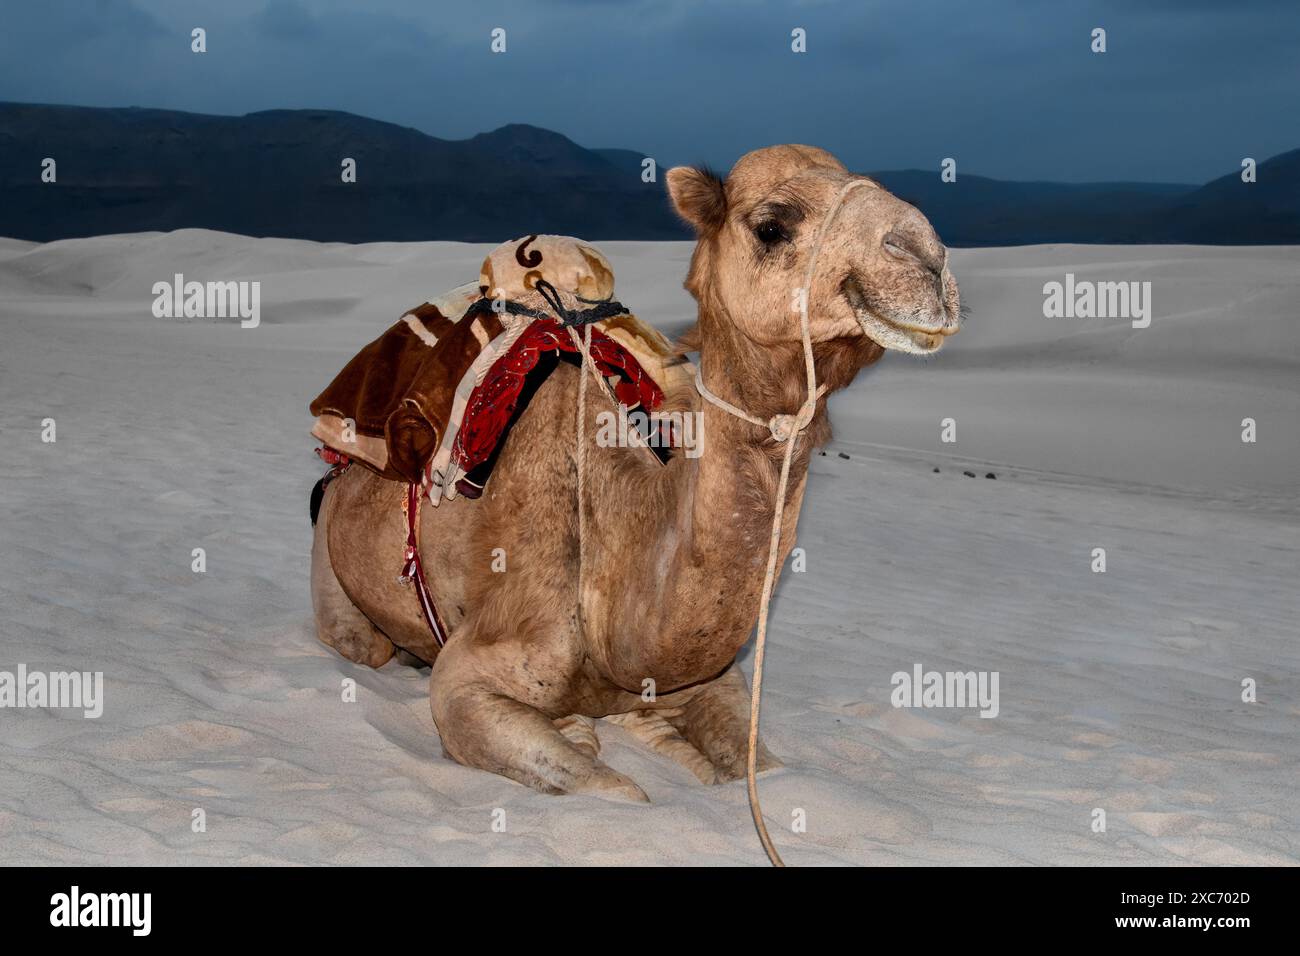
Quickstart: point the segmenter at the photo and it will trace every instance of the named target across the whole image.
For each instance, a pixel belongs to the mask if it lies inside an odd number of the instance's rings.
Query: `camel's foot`
[[[586,794],[619,801],[648,803],[649,799],[643,790],[630,778],[616,771],[599,761],[595,761],[595,766],[590,774],[566,792]]]
[[[690,745],[707,759],[714,769],[714,783],[726,783],[746,776],[750,706],[749,690],[738,667],[733,664],[723,675],[702,686],[680,709],[667,712],[666,719]],[[782,767],[781,763],[759,739],[756,766],[759,773]]]
[[[582,793],[618,800],[648,802],[647,796],[635,782],[597,759],[599,742],[588,718],[568,717],[555,721],[533,707],[466,679],[475,670],[468,660],[472,652],[458,650],[467,644],[451,642],[430,675],[431,710],[447,755],[465,765],[498,773],[548,794]]]
[[[324,523],[322,519],[316,527],[312,553],[311,590],[318,639],[352,662],[378,668],[394,656],[395,646],[352,602],[338,581],[330,564]]]
[[[673,759],[688,769],[704,784],[731,782],[746,776],[750,698],[749,691],[738,669],[733,665],[722,676],[700,687],[680,706],[635,711],[604,718],[623,727],[653,750]],[[784,766],[759,740],[756,765],[759,773]]]
[[[598,756],[600,749],[600,743],[596,731],[595,722],[593,718],[577,715],[572,715],[554,720],[554,725],[574,746],[583,751],[593,758]]]
[[[712,784],[716,782],[716,770],[710,759],[684,738],[662,712],[649,710],[607,716],[605,719],[622,727],[652,750],[678,762],[691,772],[701,783]]]

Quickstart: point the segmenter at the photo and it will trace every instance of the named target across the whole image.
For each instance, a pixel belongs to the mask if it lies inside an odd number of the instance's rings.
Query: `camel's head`
[[[959,327],[959,289],[947,266],[947,250],[924,215],[867,178],[853,175],[828,152],[799,144],[759,149],[742,157],[724,180],[705,170],[678,166],[667,173],[668,190],[679,214],[694,226],[700,238],[687,287],[703,302],[723,311],[743,334],[763,345],[800,341],[798,299],[818,233],[842,188],[853,179],[869,184],[848,189],[822,240],[807,303],[812,341],[821,342],[864,334],[882,348],[922,354],[936,351]]]

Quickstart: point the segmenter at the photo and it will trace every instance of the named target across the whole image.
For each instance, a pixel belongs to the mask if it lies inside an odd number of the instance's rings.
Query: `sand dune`
[[[791,864],[1297,863],[1300,655],[1295,642],[1300,572],[1300,248],[1042,247],[953,251],[970,314],[964,333],[928,363],[890,356],[832,402],[836,439],[815,463],[800,534],[808,571],[784,576],[774,607],[764,733],[788,765],[760,783],[775,838]],[[710,789],[603,724],[604,758],[646,788],[650,807],[546,796],[443,759],[429,713],[424,674],[392,663],[377,672],[351,665],[314,641],[309,608],[307,491],[322,469],[311,452],[306,404],[353,352],[412,305],[474,277],[487,247],[447,243],[324,245],[189,230],[33,244],[0,239],[0,403],[3,425],[0,668],[104,671],[107,703],[99,720],[56,709],[0,710],[0,861],[8,863],[762,863],[739,783]],[[694,314],[682,284],[690,245],[609,242],[622,300],[666,330],[681,330]],[[1152,282],[1154,322],[1044,319],[1042,285],[1065,275]],[[262,281],[262,323],[153,317],[150,287],[173,277]],[[891,675],[919,663],[927,669],[1000,672],[1000,714],[891,707]],[[1242,418],[1257,419],[1259,442],[1240,442]],[[1092,548],[1107,548],[1107,573],[1090,572]],[[941,443],[939,422],[956,418],[958,442]],[[1258,682],[1258,704],[1241,702],[1242,679]],[[42,419],[57,420],[57,443],[41,443]],[[194,547],[206,549],[207,573],[190,571]],[[342,680],[357,681],[357,703],[341,701]],[[192,832],[193,809],[206,811],[207,832]],[[494,809],[506,810],[506,832],[492,832]],[[1092,832],[1095,809],[1106,810],[1106,832]],[[795,811],[806,813],[807,832],[790,832]]]

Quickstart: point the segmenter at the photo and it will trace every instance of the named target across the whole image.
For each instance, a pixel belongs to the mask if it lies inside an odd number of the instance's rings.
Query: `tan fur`
[[[586,792],[644,801],[640,787],[602,762],[581,718],[621,715],[624,727],[704,780],[727,781],[743,776],[749,695],[734,659],[756,624],[781,449],[764,430],[728,415],[679,386],[669,389],[667,406],[703,412],[703,455],[660,464],[644,449],[598,447],[595,415],[611,405],[593,388],[586,409],[586,501],[584,590],[580,597],[574,418],[578,371],[563,363],[538,392],[512,432],[481,500],[454,500],[422,511],[421,549],[427,567],[438,569],[430,585],[452,636],[440,654],[425,628],[413,594],[397,582],[404,536],[400,485],[355,467],[328,486],[313,552],[313,589],[319,637],[353,661],[379,666],[398,648],[434,664],[430,682],[431,708],[446,754],[465,764],[500,773],[546,792]],[[724,182],[692,168],[670,169],[667,182],[675,207],[700,233],[686,284],[699,302],[699,322],[681,347],[698,350],[709,389],[758,416],[794,412],[804,400],[805,379],[794,295],[827,205],[850,175],[828,152],[784,145],[751,153],[740,160]],[[851,189],[825,239],[808,302],[818,379],[839,390],[885,351],[861,330],[877,327],[908,351],[929,351],[957,329],[958,299],[939,241],[921,214],[882,189]],[[812,448],[830,438],[825,399],[795,452],[781,547],[789,555]],[[787,216],[790,238],[768,245],[755,236],[766,209]],[[504,549],[506,572],[493,572],[494,549]],[[761,767],[778,765],[764,749]]]

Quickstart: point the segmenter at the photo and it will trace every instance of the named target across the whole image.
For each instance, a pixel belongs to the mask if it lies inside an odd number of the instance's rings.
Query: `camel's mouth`
[[[880,305],[875,304],[855,275],[850,274],[841,282],[841,291],[867,337],[883,348],[915,354],[929,354],[937,351],[946,339],[958,330],[957,316],[949,314],[948,305],[942,298],[936,296],[934,300],[937,309],[916,309],[905,314],[890,314]],[[951,277],[945,274],[944,282],[952,282]]]

